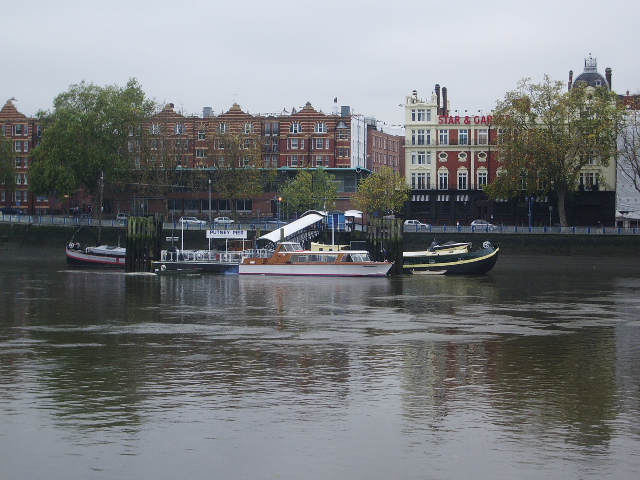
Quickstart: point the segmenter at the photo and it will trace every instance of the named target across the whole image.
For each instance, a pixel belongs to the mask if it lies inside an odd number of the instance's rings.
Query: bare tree
[[[611,158],[615,156],[617,131],[624,111],[617,101],[617,95],[606,87],[592,88],[580,83],[567,92],[563,92],[564,84],[545,77],[541,84],[532,84],[529,78],[519,81],[517,90],[507,93],[504,100],[498,103],[494,117],[495,125],[501,132],[498,154],[502,164],[501,173],[485,190],[490,198],[511,198],[524,194],[528,195],[553,191],[556,195],[561,226],[567,225],[565,202],[567,196],[579,188],[579,177],[583,167],[594,164],[604,167],[608,166]]]
[[[628,109],[618,138],[618,164],[620,171],[632,181],[636,190],[640,191],[640,111],[633,109]]]
[[[209,154],[212,165],[212,184],[215,191],[224,199],[230,202],[232,218],[237,218],[237,204],[238,200],[254,198],[263,192],[265,184],[270,180],[274,170],[266,166],[263,157],[263,142],[261,137],[251,132],[237,132],[219,131],[212,135],[210,142]]]

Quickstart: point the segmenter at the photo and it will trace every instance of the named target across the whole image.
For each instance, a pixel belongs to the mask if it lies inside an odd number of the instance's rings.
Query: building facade
[[[638,169],[640,158],[640,94],[631,94],[628,90],[625,95],[618,96],[620,100],[627,108],[627,123],[618,138],[618,145],[619,155],[617,163],[616,214],[616,225],[623,227],[640,227],[640,175]]]
[[[372,171],[387,165],[399,172],[403,167],[402,137],[379,131],[376,120],[353,114],[348,106],[338,107],[336,98],[331,114],[316,110],[309,102],[300,109],[265,115],[251,115],[234,103],[228,111],[214,115],[210,108],[204,108],[202,117],[178,113],[172,103],[167,104],[145,124],[141,126],[141,135],[131,138],[129,148],[134,154],[135,167],[141,169],[146,161],[154,161],[168,168],[211,171],[220,146],[215,139],[221,134],[230,133],[259,139],[262,146],[262,166],[277,169],[279,175],[270,190],[257,198],[240,201],[239,214],[249,216],[269,216],[276,212],[275,199],[278,186],[296,174],[299,169],[325,168],[337,178],[339,196],[337,208],[343,210],[351,209],[350,197],[357,189],[358,182]],[[24,214],[41,215],[88,211],[90,200],[79,192],[76,198],[59,199],[33,195],[29,190],[28,175],[30,155],[43,133],[37,119],[27,117],[18,111],[12,101],[8,101],[0,112],[0,124],[12,151],[11,163],[16,173],[15,188],[0,184],[0,207],[15,208]],[[127,213],[146,214],[165,210],[165,200],[171,213],[209,213],[209,197],[206,189],[176,189],[168,194],[166,199],[133,187],[128,190],[126,186],[115,191],[107,189],[102,207],[105,214]],[[211,209],[217,213],[230,211],[230,204],[214,191]]]
[[[534,198],[526,197],[496,201],[489,200],[483,191],[485,186],[493,181],[501,170],[497,149],[498,132],[493,123],[492,112],[457,110],[451,110],[446,89],[436,85],[429,98],[420,98],[415,90],[405,98],[405,178],[411,189],[411,198],[404,211],[407,218],[419,219],[432,224],[467,224],[476,218],[499,224],[528,224],[530,215],[534,225],[551,225],[558,221],[555,199],[550,195],[541,195]],[[568,199],[567,212],[569,221],[575,225],[613,224],[615,211],[616,171],[616,159],[612,157],[607,164],[594,157],[581,171],[576,195]],[[591,57],[585,59],[585,70],[573,80],[573,72],[569,72],[569,89],[579,81],[593,88],[605,86],[611,88],[611,69],[607,67],[605,76],[598,73],[596,60]]]
[[[491,113],[450,110],[446,88],[435,85],[434,92],[426,99],[420,98],[415,90],[405,98],[405,178],[411,189],[411,197],[406,213],[408,217],[419,218],[434,224],[448,224],[459,221],[468,221],[478,218],[490,219],[495,214],[482,190],[495,176],[499,167],[496,160],[496,145],[497,131],[493,128]]]
[[[247,143],[250,138],[259,138],[263,148],[261,164],[265,167],[278,169],[278,177],[271,190],[256,198],[243,200],[238,213],[249,216],[268,216],[274,214],[277,207],[274,202],[278,186],[295,175],[299,169],[324,168],[336,177],[338,185],[337,209],[346,210],[351,208],[351,195],[356,191],[358,182],[376,166],[370,159],[377,158],[398,172],[402,169],[402,137],[378,131],[375,120],[368,119],[361,115],[352,115],[349,106],[337,107],[336,99],[331,115],[315,109],[308,101],[303,108],[266,115],[250,115],[236,103],[226,112],[214,116],[209,109],[204,109],[202,117],[187,117],[175,112],[173,105],[169,104],[142,129],[165,133],[165,145],[180,142],[183,148],[181,168],[211,169],[214,165],[213,158],[218,147],[211,139],[220,134],[247,135]],[[208,204],[202,197],[202,193],[188,194],[178,192],[170,194],[169,211],[184,212],[208,212]],[[217,212],[226,212],[230,210],[228,202],[212,192],[214,199],[212,208]]]
[[[374,119],[370,118],[367,122],[367,159],[365,165],[367,169],[373,172],[377,172],[383,168],[390,168],[403,176],[405,175],[404,146],[405,139],[403,135],[393,134],[385,130],[385,126]]]
[[[41,136],[42,132],[40,125],[35,119],[26,116],[18,111],[13,102],[10,98],[0,110],[0,123],[5,141],[9,142],[8,146],[11,154],[8,160],[15,171],[15,182],[9,185],[0,183],[0,208],[11,208],[22,213],[49,213],[51,205],[48,196],[34,196],[29,190],[29,166],[31,153],[36,146]]]

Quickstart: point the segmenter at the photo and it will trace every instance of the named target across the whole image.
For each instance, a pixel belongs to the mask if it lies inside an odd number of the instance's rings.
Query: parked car
[[[204,222],[192,216],[184,216],[179,219],[180,224],[181,223],[192,224],[199,224],[204,223]]]
[[[127,220],[130,216],[130,214],[124,213],[118,213],[116,219],[116,220],[121,221],[127,221]]]
[[[230,225],[236,222],[233,220],[228,217],[216,217],[213,221],[214,224],[223,225]]]
[[[8,215],[18,215],[22,213],[20,209],[9,207],[2,207],[4,208],[0,208],[0,212],[3,214]]]
[[[426,230],[431,226],[428,224],[423,223],[418,220],[405,220],[404,225],[404,229],[410,231]]]
[[[475,228],[476,229],[485,229],[491,230],[495,228],[495,225],[492,224],[484,220],[475,220],[471,222],[471,226]]]

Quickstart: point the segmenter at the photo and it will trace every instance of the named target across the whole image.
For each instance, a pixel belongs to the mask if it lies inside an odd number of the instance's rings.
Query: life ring
[[[74,247],[74,243],[72,242],[68,244],[68,248],[71,249],[75,248]]]
[[[204,259],[203,253],[199,252],[198,252],[195,257],[197,261],[203,261]]]
[[[166,269],[166,265],[162,264],[160,268],[162,270],[160,271],[165,271]]]

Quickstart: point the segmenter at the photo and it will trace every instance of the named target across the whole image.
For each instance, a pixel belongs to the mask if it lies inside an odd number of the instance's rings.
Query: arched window
[[[316,122],[314,129],[314,133],[327,133],[327,124],[324,122],[318,122],[317,124]]]
[[[289,128],[290,133],[302,133],[302,127],[300,123],[299,122],[295,122],[290,125],[290,130]]]

